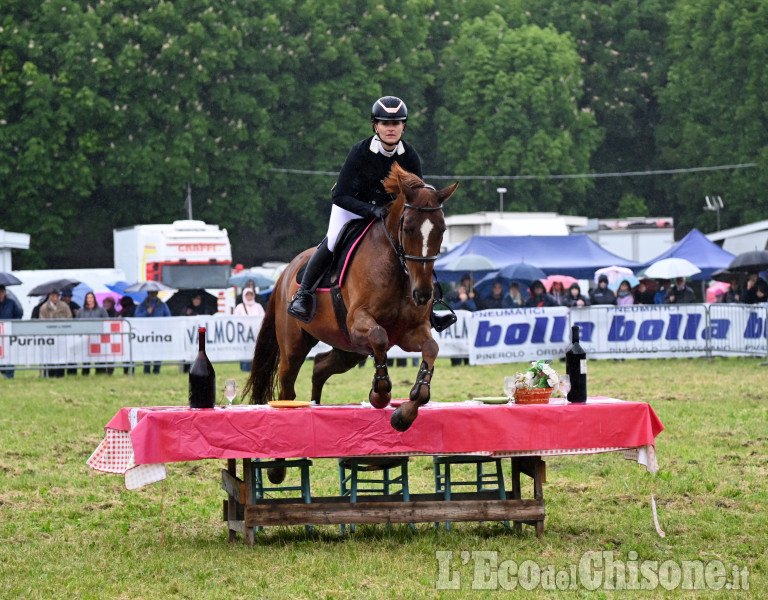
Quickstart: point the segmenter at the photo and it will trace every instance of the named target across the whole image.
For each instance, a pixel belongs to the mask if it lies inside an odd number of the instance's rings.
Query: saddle
[[[316,284],[315,292],[328,292],[335,287],[342,287],[345,270],[354,254],[355,250],[367,231],[376,220],[368,221],[364,219],[354,219],[346,224],[339,235],[333,253],[333,257],[329,266]],[[296,275],[297,284],[301,283],[306,267],[306,263],[298,271]]]

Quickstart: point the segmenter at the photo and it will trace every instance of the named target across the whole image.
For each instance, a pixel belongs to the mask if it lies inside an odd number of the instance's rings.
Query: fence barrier
[[[716,304],[597,306],[570,309],[564,307],[484,310],[476,312],[457,311],[458,323],[440,333],[432,332],[440,347],[440,357],[468,358],[471,364],[496,364],[562,357],[570,341],[570,327],[575,324],[581,327],[581,343],[591,358],[639,358],[749,356],[768,356],[768,305]],[[251,360],[262,317],[213,316],[95,320],[25,320],[0,322],[0,370],[91,367],[100,368],[128,367],[140,363],[192,363],[197,352],[197,330],[201,325],[207,327],[206,350],[211,362],[246,362]],[[387,355],[391,358],[417,358],[421,355],[393,347]],[[317,344],[310,357],[329,348],[323,344]]]

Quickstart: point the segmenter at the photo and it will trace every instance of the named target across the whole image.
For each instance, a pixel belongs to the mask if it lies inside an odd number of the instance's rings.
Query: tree
[[[496,198],[495,189],[502,182],[509,190],[507,206],[512,210],[557,210],[570,213],[577,212],[583,207],[589,183],[586,179],[548,179],[549,175],[585,173],[588,169],[590,156],[601,138],[592,114],[578,109],[578,98],[583,94],[579,60],[571,40],[552,29],[529,25],[511,28],[500,14],[493,12],[484,18],[464,22],[454,43],[447,45],[441,56],[442,67],[438,84],[443,92],[435,120],[442,170],[461,175],[536,176],[536,179],[467,181],[463,186],[461,213],[488,209]]]
[[[686,166],[710,166],[758,162],[759,168],[716,171],[678,175],[670,183],[670,198],[674,198],[673,209],[679,216],[677,225],[686,229],[706,223],[714,230],[714,216],[703,212],[704,195],[722,195],[726,208],[720,214],[722,225],[728,227],[765,218],[763,198],[768,182],[765,166],[768,155],[768,112],[764,100],[768,95],[768,81],[765,76],[764,58],[768,53],[768,39],[764,34],[768,25],[768,5],[758,0],[706,0],[699,2],[680,2],[671,15],[669,51],[671,62],[668,85],[659,92],[663,117],[659,133],[660,147],[666,162]]]

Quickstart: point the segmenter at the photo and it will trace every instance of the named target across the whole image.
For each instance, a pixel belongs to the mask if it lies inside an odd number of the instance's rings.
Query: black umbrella
[[[60,292],[65,289],[76,287],[81,282],[78,280],[64,278],[62,279],[53,280],[37,285],[28,292],[27,296],[36,296],[47,295],[54,291],[58,291]]]
[[[179,290],[172,296],[165,301],[172,314],[178,316],[184,316],[187,307],[192,304],[192,298],[196,295],[200,295],[202,300],[201,304],[202,314],[207,314],[211,315],[218,312],[218,300],[215,296],[204,290]]]
[[[739,285],[743,283],[747,276],[746,271],[732,270],[727,268],[714,271],[710,276],[711,279],[717,281],[731,284],[735,278]]]
[[[4,272],[0,272],[0,286],[7,286],[18,285],[22,283],[20,280],[13,275],[9,273]]]
[[[728,267],[729,270],[755,272],[765,270],[768,266],[768,251],[764,250],[755,250],[742,253],[734,257]]]

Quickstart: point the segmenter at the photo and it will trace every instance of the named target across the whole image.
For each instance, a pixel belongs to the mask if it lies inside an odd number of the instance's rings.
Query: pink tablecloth
[[[123,472],[135,466],[206,459],[293,457],[328,457],[374,455],[488,454],[497,456],[575,454],[628,450],[630,457],[655,470],[654,439],[664,428],[650,404],[592,397],[586,405],[549,404],[543,405],[479,405],[471,403],[431,403],[420,409],[418,418],[407,432],[399,433],[390,426],[392,407],[382,410],[359,406],[314,406],[298,409],[276,409],[264,406],[239,406],[202,410],[179,407],[122,408],[106,426],[108,436],[87,463],[94,468],[111,472]],[[125,446],[129,431],[133,455],[128,456]],[[637,452],[648,448],[653,456],[637,458]],[[120,454],[116,459],[113,451],[116,447]]]

